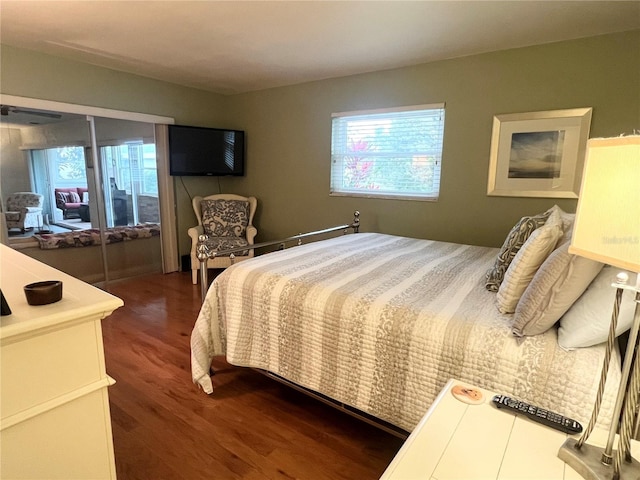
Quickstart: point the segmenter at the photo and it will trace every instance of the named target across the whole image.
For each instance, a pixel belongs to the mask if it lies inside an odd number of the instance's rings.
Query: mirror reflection
[[[95,143],[92,143],[88,118],[82,115],[31,109],[2,105],[0,109],[0,168],[0,190],[5,223],[3,234],[8,244],[15,248],[25,247],[25,253],[37,257],[43,255],[39,252],[26,251],[26,246],[38,241],[42,250],[50,247],[42,243],[48,238],[50,242],[73,242],[86,244],[99,243],[100,228],[108,233],[107,238],[117,241],[123,226],[135,229],[134,233],[159,227],[160,218],[154,124],[99,117],[94,117]],[[50,235],[85,231],[88,235]],[[100,253],[93,251],[94,261],[99,261]],[[90,280],[103,280],[93,275]],[[98,146],[94,155],[92,144]]]

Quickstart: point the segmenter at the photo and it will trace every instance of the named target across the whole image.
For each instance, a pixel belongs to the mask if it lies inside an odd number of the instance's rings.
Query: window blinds
[[[387,109],[333,114],[331,156],[331,195],[372,196],[395,198],[410,198],[426,200],[438,199],[445,113],[443,104]]]

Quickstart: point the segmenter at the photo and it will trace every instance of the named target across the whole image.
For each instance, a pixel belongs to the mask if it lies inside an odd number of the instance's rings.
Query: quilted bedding
[[[213,355],[226,355],[228,363],[267,370],[411,432],[447,381],[454,378],[558,411],[587,423],[595,398],[604,352],[602,345],[567,352],[558,347],[555,328],[535,337],[517,338],[511,334],[511,315],[499,314],[495,304],[495,294],[484,289],[484,274],[491,266],[499,249],[360,232],[260,256],[229,268],[215,279],[206,296],[191,336],[192,377],[208,394],[214,390],[208,373]],[[600,419],[612,418],[614,388],[619,382],[620,360],[616,354],[611,366]]]

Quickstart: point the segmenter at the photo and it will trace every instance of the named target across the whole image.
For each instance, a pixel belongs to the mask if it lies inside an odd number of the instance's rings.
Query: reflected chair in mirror
[[[197,284],[200,263],[197,257],[197,248],[199,235],[207,235],[206,243],[210,251],[218,251],[240,247],[253,245],[257,230],[252,224],[257,205],[256,197],[248,197],[232,194],[217,194],[204,197],[199,196],[193,197],[192,204],[199,225],[188,229],[188,233],[192,240],[191,255],[192,284]],[[229,267],[233,263],[245,260],[254,256],[254,249],[249,249],[236,254],[233,260],[228,256],[216,256],[207,260],[207,268],[216,268],[223,269]]]
[[[43,195],[31,192],[17,192],[8,196],[5,205],[6,209],[5,214],[6,225],[9,230],[18,228],[22,234],[28,229],[32,229],[40,226],[42,216],[43,204]]]

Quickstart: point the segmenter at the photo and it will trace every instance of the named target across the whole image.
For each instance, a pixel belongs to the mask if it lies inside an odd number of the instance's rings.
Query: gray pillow
[[[518,303],[515,311],[512,330],[515,335],[519,336],[536,335],[544,332],[553,326],[584,292],[603,267],[602,263],[568,253],[570,242],[565,242],[550,254],[537,271]]]

